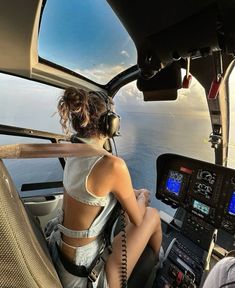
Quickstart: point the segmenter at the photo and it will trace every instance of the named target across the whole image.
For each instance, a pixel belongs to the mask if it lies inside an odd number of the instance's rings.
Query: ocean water
[[[210,125],[208,117],[204,116],[174,115],[165,113],[121,112],[121,137],[116,137],[115,140],[119,156],[125,160],[129,169],[134,188],[148,188],[151,192],[151,205],[172,215],[176,211],[155,198],[157,173],[156,168],[156,160],[159,155],[165,153],[175,153],[210,162],[214,162],[214,153],[208,142],[208,137],[211,131]],[[10,172],[19,191],[23,183],[28,183],[52,181],[59,181],[62,179],[63,171],[57,159],[26,159],[22,160],[7,160],[5,162]],[[28,196],[37,194],[38,191],[21,192],[21,195]],[[56,191],[57,190],[40,190],[40,194]],[[7,143],[7,136],[5,136],[5,143]],[[22,142],[20,139],[15,142]]]
[[[208,141],[208,137],[211,131],[209,120],[207,116],[198,116],[178,115],[176,116],[167,114],[143,113],[122,113],[121,131],[122,137],[116,138],[116,142],[119,154],[126,162],[129,168],[134,188],[146,188],[150,190],[151,194],[151,205],[172,215],[174,214],[175,210],[155,198],[157,173],[156,168],[156,160],[158,156],[164,153],[174,153],[214,163],[214,152]]]

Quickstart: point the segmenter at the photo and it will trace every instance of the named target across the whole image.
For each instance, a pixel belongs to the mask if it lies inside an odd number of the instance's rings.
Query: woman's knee
[[[161,221],[159,213],[157,209],[152,207],[148,207],[147,206],[145,215],[144,218],[145,216],[145,221],[150,224],[157,228],[160,228],[161,226]]]

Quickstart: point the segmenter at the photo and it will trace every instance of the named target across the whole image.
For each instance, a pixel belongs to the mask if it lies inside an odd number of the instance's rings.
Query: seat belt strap
[[[95,265],[90,272],[89,276],[88,274],[88,278],[91,282],[95,282],[100,274],[106,262],[108,257],[112,252],[112,247],[110,246],[106,246],[103,251],[99,256]]]
[[[93,287],[92,283],[96,281],[100,274],[106,262],[108,257],[112,251],[112,250],[111,246],[106,246],[102,251],[100,254],[98,254],[91,265],[92,269],[90,268],[86,268],[85,266],[81,265],[77,265],[69,261],[61,252],[58,246],[57,245],[57,249],[60,260],[62,263],[64,267],[69,273],[78,277],[81,277],[88,278],[87,287],[88,288]]]

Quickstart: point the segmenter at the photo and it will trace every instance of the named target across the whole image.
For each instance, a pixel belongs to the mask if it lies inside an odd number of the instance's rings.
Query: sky
[[[136,50],[133,42],[106,1],[102,0],[87,0],[83,1],[71,0],[48,0],[43,15],[40,29],[39,40],[39,55],[42,57],[81,73],[100,83],[104,84],[115,75],[136,63]]]
[[[63,65],[99,83],[104,84],[111,80],[115,75],[133,65],[137,63],[137,55],[135,46],[133,42],[119,20],[105,0],[88,0],[84,1],[70,0],[51,0],[47,2],[43,15],[39,37],[39,55],[58,64]],[[149,112],[155,112],[159,110],[167,112],[170,108],[171,104],[159,103],[155,105],[148,103],[143,103],[143,97],[142,92],[138,91],[134,81],[119,92],[117,101],[124,110],[127,102],[130,104],[128,109],[143,109]],[[188,101],[189,92],[181,90],[179,94],[182,104],[178,108],[179,113],[186,113],[184,106],[188,104],[188,106],[196,111],[201,110],[205,111],[205,99],[199,94],[203,92],[196,80],[193,81],[190,93],[197,94]]]
[[[106,0],[88,0],[84,1],[72,0],[48,0],[44,10],[39,35],[39,55],[58,64],[62,65],[91,79],[98,83],[105,84],[120,72],[137,63],[137,55],[135,46],[133,42],[119,20],[110,7]],[[122,110],[132,110],[153,113],[159,112],[170,113],[200,113],[205,112],[208,116],[205,94],[199,83],[194,79],[189,92],[181,89],[179,96],[180,101],[163,103],[144,103],[142,93],[136,87],[136,83],[133,82],[121,89],[117,98],[117,103]],[[127,101],[129,104],[127,108]]]

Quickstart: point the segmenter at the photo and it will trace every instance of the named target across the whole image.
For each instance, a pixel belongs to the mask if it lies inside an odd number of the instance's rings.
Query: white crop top
[[[66,164],[64,170],[64,177],[63,181],[64,187],[66,191],[70,196],[78,201],[89,205],[98,206],[106,206],[114,196],[110,192],[107,196],[101,197],[97,196],[91,193],[87,188],[87,183],[88,177],[96,163],[104,157],[102,156],[93,156],[89,157],[71,157],[67,158]]]

